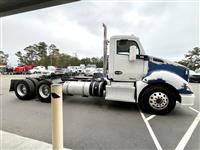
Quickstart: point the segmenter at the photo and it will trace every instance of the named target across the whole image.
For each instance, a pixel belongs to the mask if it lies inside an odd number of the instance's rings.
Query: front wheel
[[[174,108],[176,104],[176,96],[172,90],[169,87],[161,85],[153,85],[155,86],[151,86],[146,89],[145,90],[142,94],[139,100],[139,105],[142,110],[149,113],[155,113],[153,114],[163,115],[171,112]]]

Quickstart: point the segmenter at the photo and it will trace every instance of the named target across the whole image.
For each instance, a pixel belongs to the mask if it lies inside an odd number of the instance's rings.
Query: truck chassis
[[[103,73],[97,73],[92,78],[78,77],[71,77],[67,75],[57,75],[43,76],[36,78],[27,78],[23,80],[11,80],[10,91],[15,91],[16,96],[21,100],[29,100],[37,96],[42,102],[51,102],[51,96],[50,92],[51,84],[62,84],[63,94],[70,95],[94,96],[101,97],[105,97],[105,100],[109,100],[138,103],[140,109],[146,112],[162,115],[170,112],[174,109],[177,100],[180,104],[193,105],[194,101],[194,95],[190,86],[188,83],[189,79],[189,70],[185,67],[169,61],[146,55],[144,50],[139,40],[139,38],[133,35],[122,35],[112,36],[109,41],[107,39],[106,27],[104,24],[104,52]],[[110,46],[109,51],[109,57],[107,57],[107,46],[109,42]]]

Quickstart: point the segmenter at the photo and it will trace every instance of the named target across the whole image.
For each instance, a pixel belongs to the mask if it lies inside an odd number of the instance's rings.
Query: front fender
[[[142,80],[144,82],[148,84],[148,85],[155,84],[159,84],[157,83],[163,84],[161,83],[166,83],[174,87],[179,93],[180,94],[192,94],[191,88],[186,80],[185,80],[178,75],[174,73],[168,71],[164,71],[160,70],[162,71],[154,71],[145,76]]]

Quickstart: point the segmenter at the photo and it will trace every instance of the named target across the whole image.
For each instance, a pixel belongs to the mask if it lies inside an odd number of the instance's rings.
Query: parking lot
[[[195,150],[200,149],[200,126],[199,122],[200,118],[200,85],[196,84],[192,84],[196,97],[194,106],[190,107],[181,105],[177,103],[175,110],[171,113],[165,116],[159,116],[141,113],[136,104],[117,102],[108,102],[101,98],[70,96],[64,97],[64,147],[72,149],[153,149],[182,149],[182,148]],[[26,137],[49,143],[51,143],[51,104],[46,103],[42,103],[36,99],[29,101],[21,101],[17,99],[14,93],[8,91],[11,78],[18,78],[18,76],[1,76],[0,86],[1,104],[2,113],[1,118],[2,130]],[[6,141],[10,139],[2,139]]]

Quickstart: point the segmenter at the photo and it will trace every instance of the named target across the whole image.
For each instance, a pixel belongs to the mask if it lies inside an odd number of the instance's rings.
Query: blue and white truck
[[[189,80],[189,70],[185,67],[175,63],[162,59],[146,55],[144,50],[138,38],[134,35],[126,36],[124,35],[112,36],[108,42],[106,35],[106,27],[104,24],[104,73],[92,78],[70,78],[63,76],[54,76],[35,78],[28,78],[21,80],[11,80],[10,91],[15,91],[16,96],[21,100],[29,100],[37,96],[42,102],[50,102],[51,100],[50,88],[52,83],[58,83],[62,84],[63,90],[63,94],[70,95],[74,95],[91,96],[102,97],[103,100],[129,102],[137,103],[141,110],[150,113],[162,115],[170,112],[175,108],[176,102],[178,102],[184,105],[193,105],[194,101],[194,95],[188,82]],[[107,47],[109,44],[109,55],[107,58]]]

